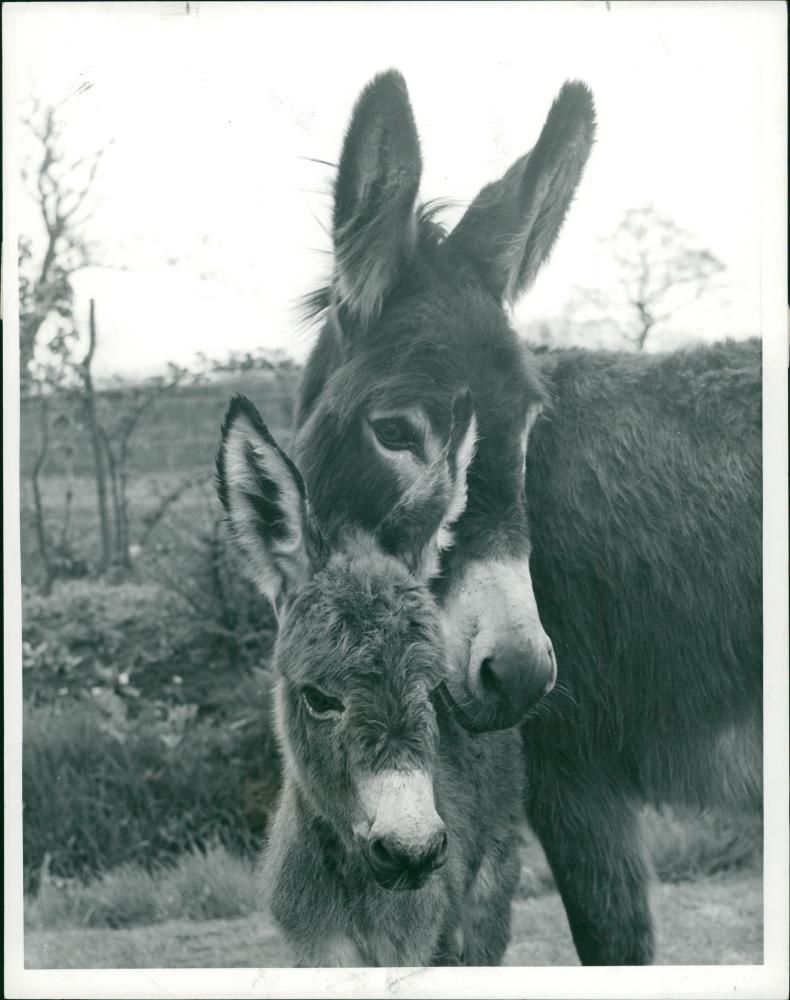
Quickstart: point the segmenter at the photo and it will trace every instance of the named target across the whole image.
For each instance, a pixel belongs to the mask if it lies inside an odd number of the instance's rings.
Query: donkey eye
[[[302,690],[301,694],[308,711],[314,717],[320,719],[327,719],[342,714],[344,710],[344,705],[340,700],[326,694],[316,687],[306,685]]]
[[[377,438],[384,447],[390,450],[418,450],[420,445],[418,432],[408,420],[402,417],[387,417],[371,421],[371,425]]]

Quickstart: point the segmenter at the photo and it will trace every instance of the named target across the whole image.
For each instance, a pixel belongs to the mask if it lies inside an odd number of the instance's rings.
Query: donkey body
[[[273,914],[293,948],[298,966],[499,964],[509,941],[511,900],[519,879],[520,775],[512,766],[521,749],[517,731],[469,736],[436,691],[446,675],[446,657],[438,610],[428,591],[404,565],[409,555],[385,555],[373,534],[351,529],[330,541],[312,516],[300,475],[274,443],[251,404],[237,398],[226,419],[218,468],[220,495],[253,577],[278,610],[280,622],[274,656],[276,729],[285,761],[284,787],[267,842],[261,880]],[[439,454],[421,487],[436,494],[442,468],[450,464],[450,482],[466,473],[459,464],[471,417],[467,407],[453,448]],[[439,507],[421,544],[430,549],[446,513]],[[405,546],[413,554],[414,540],[406,535]],[[418,552],[416,566],[431,566]]]
[[[310,744],[293,746],[295,727],[284,724],[282,708],[277,732],[288,757],[300,759],[300,769],[286,768],[283,792],[268,840],[260,877],[272,913],[293,947],[297,966],[358,966],[499,965],[510,939],[510,906],[519,878],[519,780],[512,761],[520,750],[516,731],[469,736],[439,702],[436,707],[438,746],[432,777],[436,811],[448,829],[448,860],[421,887],[397,891],[381,885],[357,845],[349,845],[315,805],[310,790],[311,775],[303,787],[298,776],[309,768]],[[411,806],[406,785],[392,804],[407,820]],[[369,566],[350,565],[350,573],[371,579]],[[277,697],[281,705],[285,696],[283,680],[279,682]],[[328,571],[329,578],[341,568],[337,565]],[[403,570],[392,566],[393,577]],[[381,561],[377,568],[389,570]]]
[[[762,784],[761,395],[759,342],[747,341],[652,356],[553,351],[541,360],[556,403],[535,434],[527,458],[527,492],[532,530],[532,577],[541,617],[556,649],[561,685],[524,725],[527,815],[546,852],[565,903],[579,954],[587,962],[638,963],[652,956],[652,934],[638,808],[642,802],[760,809]]]
[[[577,351],[531,353],[514,335],[503,307],[527,290],[552,247],[580,179],[596,131],[592,98],[583,84],[565,84],[533,149],[479,194],[451,234],[416,204],[421,169],[419,143],[404,82],[394,71],[373,80],[360,97],[345,139],[335,189],[335,267],[330,284],[311,299],[326,319],[305,371],[298,405],[296,450],[317,513],[331,535],[351,525],[369,529],[401,503],[383,547],[431,520],[432,499],[419,488],[421,472],[449,439],[449,403],[462,388],[471,392],[477,439],[463,512],[442,538],[434,583],[451,663],[447,686],[456,716],[472,731],[494,730],[524,721],[527,816],[540,838],[558,883],[580,959],[589,964],[637,964],[652,961],[653,935],[637,812],[642,801],[761,802],[761,469],[759,344],[729,344],[648,357]]]

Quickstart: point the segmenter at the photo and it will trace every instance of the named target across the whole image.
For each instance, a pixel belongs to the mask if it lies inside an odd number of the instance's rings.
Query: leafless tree
[[[115,564],[128,569],[130,562],[130,519],[128,489],[133,438],[142,418],[163,396],[187,381],[192,382],[200,377],[182,367],[170,364],[166,376],[156,376],[131,385],[119,383],[103,392],[104,406],[97,424],[104,455],[106,460],[111,491],[114,531],[112,544]]]
[[[44,588],[48,591],[59,571],[57,547],[50,535],[42,501],[41,476],[49,448],[51,403],[53,396],[75,389],[78,367],[73,356],[77,335],[73,304],[72,275],[92,263],[92,250],[84,234],[89,215],[88,197],[106,146],[86,156],[66,157],[63,139],[63,104],[43,105],[34,97],[22,122],[36,149],[21,173],[36,206],[43,238],[39,247],[28,237],[21,237],[18,245],[20,346],[20,381],[23,395],[36,399],[40,422],[39,448],[31,473],[36,535],[45,575]],[[67,500],[60,542],[67,543],[71,500]],[[39,345],[43,331],[47,331],[47,344]],[[47,349],[37,353],[38,346]]]
[[[30,239],[22,239],[19,250],[20,274],[20,328],[21,370],[23,378],[29,377],[38,337],[45,322],[54,314],[62,324],[73,327],[71,278],[75,272],[94,263],[93,248],[85,236],[85,228],[90,216],[88,196],[95,179],[99,165],[110,143],[87,155],[69,158],[63,151],[63,105],[44,106],[34,98],[30,110],[22,121],[38,149],[32,162],[23,169],[22,176],[36,203],[44,234],[43,251],[36,265]]]
[[[650,207],[628,210],[616,232],[605,243],[605,250],[616,269],[616,279],[613,287],[579,287],[564,317],[573,325],[594,330],[608,340],[623,339],[638,350],[643,350],[649,338],[673,317],[713,288],[715,280],[724,270],[724,265],[711,251],[698,245],[693,236],[675,223],[672,219]]]
[[[105,571],[113,564],[128,565],[129,537],[128,472],[131,438],[142,416],[160,394],[180,383],[188,373],[172,366],[167,378],[146,380],[142,385],[116,387],[112,408],[102,404],[103,394],[97,391],[92,367],[99,342],[95,302],[91,299],[87,327],[87,348],[81,358],[76,355],[80,319],[75,316],[72,278],[77,271],[89,266],[107,266],[86,234],[91,217],[91,192],[101,160],[111,142],[87,155],[67,157],[64,128],[66,102],[46,107],[35,99],[23,123],[36,148],[22,174],[38,211],[43,239],[36,255],[32,239],[21,237],[18,250],[19,264],[20,371],[23,394],[37,399],[40,422],[39,448],[31,472],[35,530],[45,575],[44,589],[49,591],[58,572],[57,547],[50,536],[42,498],[41,479],[51,442],[50,423],[53,396],[73,405],[87,430],[93,455],[100,542],[99,570]],[[71,507],[67,502],[61,539],[66,541]],[[170,258],[168,264],[178,264],[178,258]],[[40,343],[46,330],[46,343]]]
[[[77,368],[82,385],[82,402],[87,422],[94,459],[94,467],[100,528],[101,548],[100,571],[106,571],[112,559],[112,543],[107,494],[107,474],[96,400],[96,393],[93,380],[92,367],[97,341],[95,302],[91,298],[89,310],[89,345],[84,358]]]

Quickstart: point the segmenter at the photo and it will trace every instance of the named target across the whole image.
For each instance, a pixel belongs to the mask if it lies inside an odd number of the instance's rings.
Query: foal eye
[[[418,450],[420,445],[419,434],[408,420],[402,417],[384,417],[370,422],[376,436],[381,444],[389,450]]]
[[[320,719],[328,719],[341,714],[344,710],[344,705],[340,700],[326,694],[316,687],[304,686],[301,693],[303,700],[309,713],[314,717]]]

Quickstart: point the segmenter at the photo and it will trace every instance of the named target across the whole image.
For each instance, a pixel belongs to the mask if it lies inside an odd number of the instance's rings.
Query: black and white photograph
[[[5,995],[12,997],[547,997],[786,997],[788,990],[787,10],[781,2],[210,2],[6,3],[3,7],[3,225],[5,756]]]

